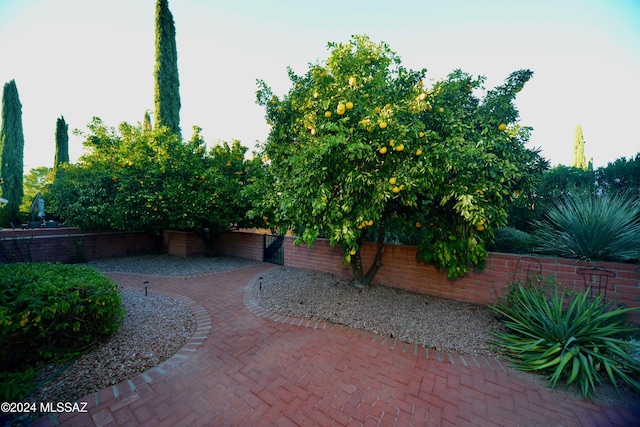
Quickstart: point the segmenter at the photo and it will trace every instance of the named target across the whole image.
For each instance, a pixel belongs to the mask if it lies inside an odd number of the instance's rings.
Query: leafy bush
[[[36,384],[35,380],[37,373],[32,367],[23,372],[0,372],[0,384],[3,384],[0,388],[0,401],[6,402],[11,402],[20,401],[32,391]]]
[[[584,195],[567,197],[548,209],[542,220],[535,222],[536,236],[540,243],[539,249],[546,253],[569,258],[612,261],[632,261],[640,258],[640,201],[631,192],[624,195]]]
[[[124,314],[116,284],[93,268],[84,266],[43,263],[18,263],[0,265],[0,371],[9,371],[19,368],[18,361],[25,365],[37,360],[64,359],[91,346],[101,337],[111,334],[117,330]]]
[[[536,252],[537,240],[533,236],[525,232],[509,226],[501,228],[497,231],[494,240],[493,246],[491,250],[500,252],[524,254]]]
[[[640,363],[631,356],[634,347],[625,338],[637,328],[623,324],[625,315],[636,308],[614,308],[611,301],[604,301],[602,295],[595,298],[589,298],[589,291],[577,292],[562,290],[557,285],[545,286],[522,285],[518,283],[512,286],[506,299],[490,308],[503,317],[506,331],[495,334],[497,348],[519,370],[545,373],[552,389],[562,379],[568,387],[574,383],[585,397],[591,397],[597,384],[608,378],[619,393],[617,381],[622,381],[640,393],[640,384],[634,378],[640,371]]]

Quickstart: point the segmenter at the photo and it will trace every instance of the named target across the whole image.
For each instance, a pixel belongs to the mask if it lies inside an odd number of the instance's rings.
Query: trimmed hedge
[[[87,349],[103,337],[117,331],[124,315],[120,295],[114,282],[93,268],[85,266],[44,263],[18,263],[0,265],[0,372],[18,369],[36,362],[50,359],[63,360]]]

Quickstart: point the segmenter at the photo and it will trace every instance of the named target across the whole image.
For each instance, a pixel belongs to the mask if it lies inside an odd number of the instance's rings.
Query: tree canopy
[[[181,135],[180,122],[180,115],[181,103],[179,89],[179,78],[177,57],[176,34],[174,20],[168,5],[168,0],[157,0],[156,7],[156,60],[154,72],[155,81],[154,92],[155,123],[156,127],[166,126],[177,135]]]
[[[508,203],[535,185],[537,174],[545,165],[537,151],[525,148],[530,130],[517,124],[518,112],[512,101],[532,75],[530,70],[513,72],[502,86],[485,91],[482,77],[475,78],[458,70],[427,88],[424,83],[426,69],[415,71],[402,67],[400,57],[385,43],[376,44],[366,36],[353,36],[348,43],[329,43],[330,56],[324,63],[311,64],[306,75],[297,75],[289,68],[292,87],[284,96],[275,95],[265,82],[258,80],[257,102],[266,108],[266,120],[273,126],[260,153],[269,170],[269,186],[253,215],[269,218],[272,226],[282,231],[291,230],[298,236],[295,244],[306,243],[311,246],[318,237],[325,237],[344,250],[344,263],[351,263],[355,281],[362,286],[370,283],[381,265],[386,231],[390,220],[399,219],[414,230],[421,260],[435,264],[453,278],[484,265],[487,245],[496,229],[506,224]],[[361,246],[368,239],[378,242],[376,257],[367,271],[362,267]]]
[[[11,222],[20,224],[19,209],[22,202],[23,194],[24,142],[24,137],[22,119],[22,106],[15,81],[11,80],[3,88],[0,136],[0,195],[8,200],[8,204],[0,210],[0,226]]]
[[[163,229],[192,230],[201,234],[203,238],[211,238],[224,231],[250,224],[246,214],[250,207],[248,199],[243,196],[243,188],[252,182],[253,169],[260,166],[260,160],[245,160],[246,148],[236,141],[216,145],[208,151],[197,126],[190,141],[183,141],[166,127],[150,129],[141,124],[135,126],[124,123],[116,130],[106,126],[96,117],[84,135],[87,152],[76,164],[64,166],[63,179],[52,184],[51,193],[55,199],[56,213],[67,222],[82,228],[104,228],[134,231],[145,231],[158,235]]]
[[[63,116],[62,116],[56,120],[55,141],[56,147],[53,170],[54,172],[54,178],[58,173],[61,164],[69,163],[69,145],[68,126]]]

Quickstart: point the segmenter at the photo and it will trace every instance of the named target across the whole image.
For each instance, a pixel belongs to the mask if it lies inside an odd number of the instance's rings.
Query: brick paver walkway
[[[297,426],[629,426],[640,425],[640,402],[637,396],[625,393],[623,402],[607,391],[595,403],[576,397],[572,392],[547,390],[539,378],[509,369],[498,360],[437,352],[357,330],[320,322],[288,318],[262,310],[251,298],[250,287],[259,276],[274,266],[262,264],[229,272],[190,278],[163,278],[114,273],[109,275],[122,287],[142,289],[142,280],[149,280],[149,291],[172,296],[188,304],[197,317],[197,330],[187,345],[170,359],[136,377],[80,399],[88,404],[86,413],[49,415],[38,420],[36,426]]]

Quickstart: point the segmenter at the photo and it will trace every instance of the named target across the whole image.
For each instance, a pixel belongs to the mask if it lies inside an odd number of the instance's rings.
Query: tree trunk
[[[361,255],[361,248],[364,242],[366,231],[363,231],[358,241],[358,248],[356,254],[353,256],[351,261],[354,287],[361,289],[369,285],[382,265],[382,259],[384,252],[384,245],[385,229],[387,216],[385,211],[382,216],[378,230],[376,255],[368,271],[364,274]]]

